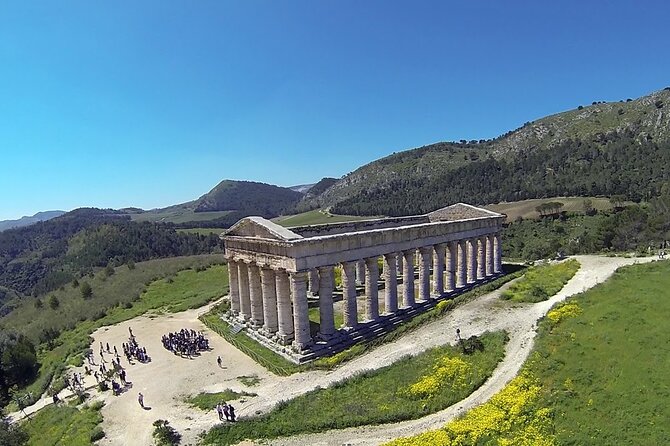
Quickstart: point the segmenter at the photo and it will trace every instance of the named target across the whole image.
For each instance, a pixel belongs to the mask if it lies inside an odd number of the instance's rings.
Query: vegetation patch
[[[169,421],[160,419],[153,422],[154,430],[152,435],[155,440],[157,446],[174,446],[179,444],[181,440],[181,436],[173,427],[169,425]]]
[[[516,444],[549,445],[560,444],[665,444],[670,433],[667,422],[670,417],[670,387],[670,371],[667,366],[670,355],[670,332],[666,315],[670,310],[670,262],[654,262],[649,264],[628,266],[617,271],[610,280],[568,300],[550,311],[539,326],[534,350],[519,376],[489,402],[440,429],[389,443],[394,446]]]
[[[238,376],[237,379],[243,384],[248,387],[253,387],[259,384],[261,380],[256,374],[252,374],[254,375],[246,375]]]
[[[504,355],[504,348],[507,337],[503,331],[481,335],[484,349],[465,356],[458,347],[447,346],[430,349],[414,357],[407,357],[390,366],[364,373],[338,383],[326,389],[318,389],[279,405],[269,413],[258,418],[244,419],[234,424],[217,426],[205,435],[204,443],[222,445],[235,444],[244,439],[262,439],[357,426],[386,423],[418,418],[445,408],[469,395],[488,378]],[[466,373],[463,379],[458,378],[438,386],[428,394],[413,391],[417,384],[426,381],[429,377],[441,374],[444,366],[452,370],[453,359],[457,364],[466,363]],[[459,366],[454,369],[465,370]]]
[[[573,258],[566,261],[554,264],[545,264],[530,268],[520,280],[513,284],[500,295],[502,299],[518,302],[538,302],[546,300],[560,291],[563,287],[574,275],[580,267],[579,262]]]
[[[104,437],[104,433],[99,426],[103,419],[100,411],[102,404],[98,403],[79,409],[69,405],[49,406],[32,415],[30,419],[23,422],[22,426],[29,436],[28,446],[50,446],[57,445],[80,446],[87,446]]]
[[[186,398],[185,401],[192,406],[207,411],[215,408],[217,403],[231,401],[240,399],[244,397],[252,397],[258,395],[254,393],[238,392],[226,388],[225,391],[213,393],[200,393],[197,395]]]

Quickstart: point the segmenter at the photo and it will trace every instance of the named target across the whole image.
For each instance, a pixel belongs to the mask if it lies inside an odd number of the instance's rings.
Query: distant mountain
[[[622,194],[633,200],[647,199],[657,194],[670,179],[670,87],[637,99],[628,99],[617,102],[597,102],[530,122],[495,139],[438,143],[394,154],[368,164],[348,174],[315,197],[306,196],[298,208],[330,207],[334,213],[366,215],[403,215],[426,212],[447,204],[460,201],[482,204],[552,196],[585,196]]]
[[[289,187],[291,190],[304,194],[308,192],[315,184],[316,183],[310,183],[312,184],[307,184],[292,186]]]
[[[42,221],[46,221],[59,216],[65,214],[65,211],[55,210],[53,211],[47,211],[39,212],[31,216],[25,216],[15,220],[6,220],[0,221],[0,231],[1,231],[13,228],[17,228],[31,225],[38,222]]]

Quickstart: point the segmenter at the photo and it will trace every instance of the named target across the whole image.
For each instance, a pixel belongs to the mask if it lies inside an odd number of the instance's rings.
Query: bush
[[[89,283],[85,282],[83,282],[80,287],[80,291],[83,298],[86,299],[90,298],[92,296],[93,292],[92,288]]]
[[[51,295],[48,302],[51,309],[55,310],[56,309],[59,307],[60,303],[58,299],[55,295]]]
[[[90,437],[90,441],[93,442],[100,440],[105,437],[105,434],[101,427],[97,427],[91,432]]]
[[[153,422],[154,429],[153,436],[158,446],[168,446],[179,445],[181,438],[181,436],[173,427],[169,426],[169,421],[160,419]]]

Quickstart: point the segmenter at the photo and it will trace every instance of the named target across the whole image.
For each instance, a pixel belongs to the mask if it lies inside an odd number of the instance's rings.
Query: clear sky
[[[534,119],[595,101],[634,98],[670,85],[670,2],[664,1],[381,1],[333,0],[145,1],[55,1],[1,0],[0,13],[0,219],[13,218],[43,210],[81,207],[161,207],[198,198],[223,179],[247,179],[286,186],[314,182],[325,176],[339,177],[360,166],[393,152],[439,141],[494,137]]]

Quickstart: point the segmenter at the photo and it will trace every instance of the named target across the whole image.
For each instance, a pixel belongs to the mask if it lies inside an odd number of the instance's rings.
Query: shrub
[[[90,441],[93,442],[100,440],[105,437],[105,434],[101,427],[97,427],[91,432],[90,437]]]
[[[86,299],[90,298],[92,296],[93,292],[92,288],[89,283],[85,282],[83,282],[80,287],[80,291],[83,298]]]
[[[181,435],[172,427],[170,426],[168,421],[159,419],[153,423],[154,429],[153,436],[158,446],[167,446],[178,445],[181,439]]]

